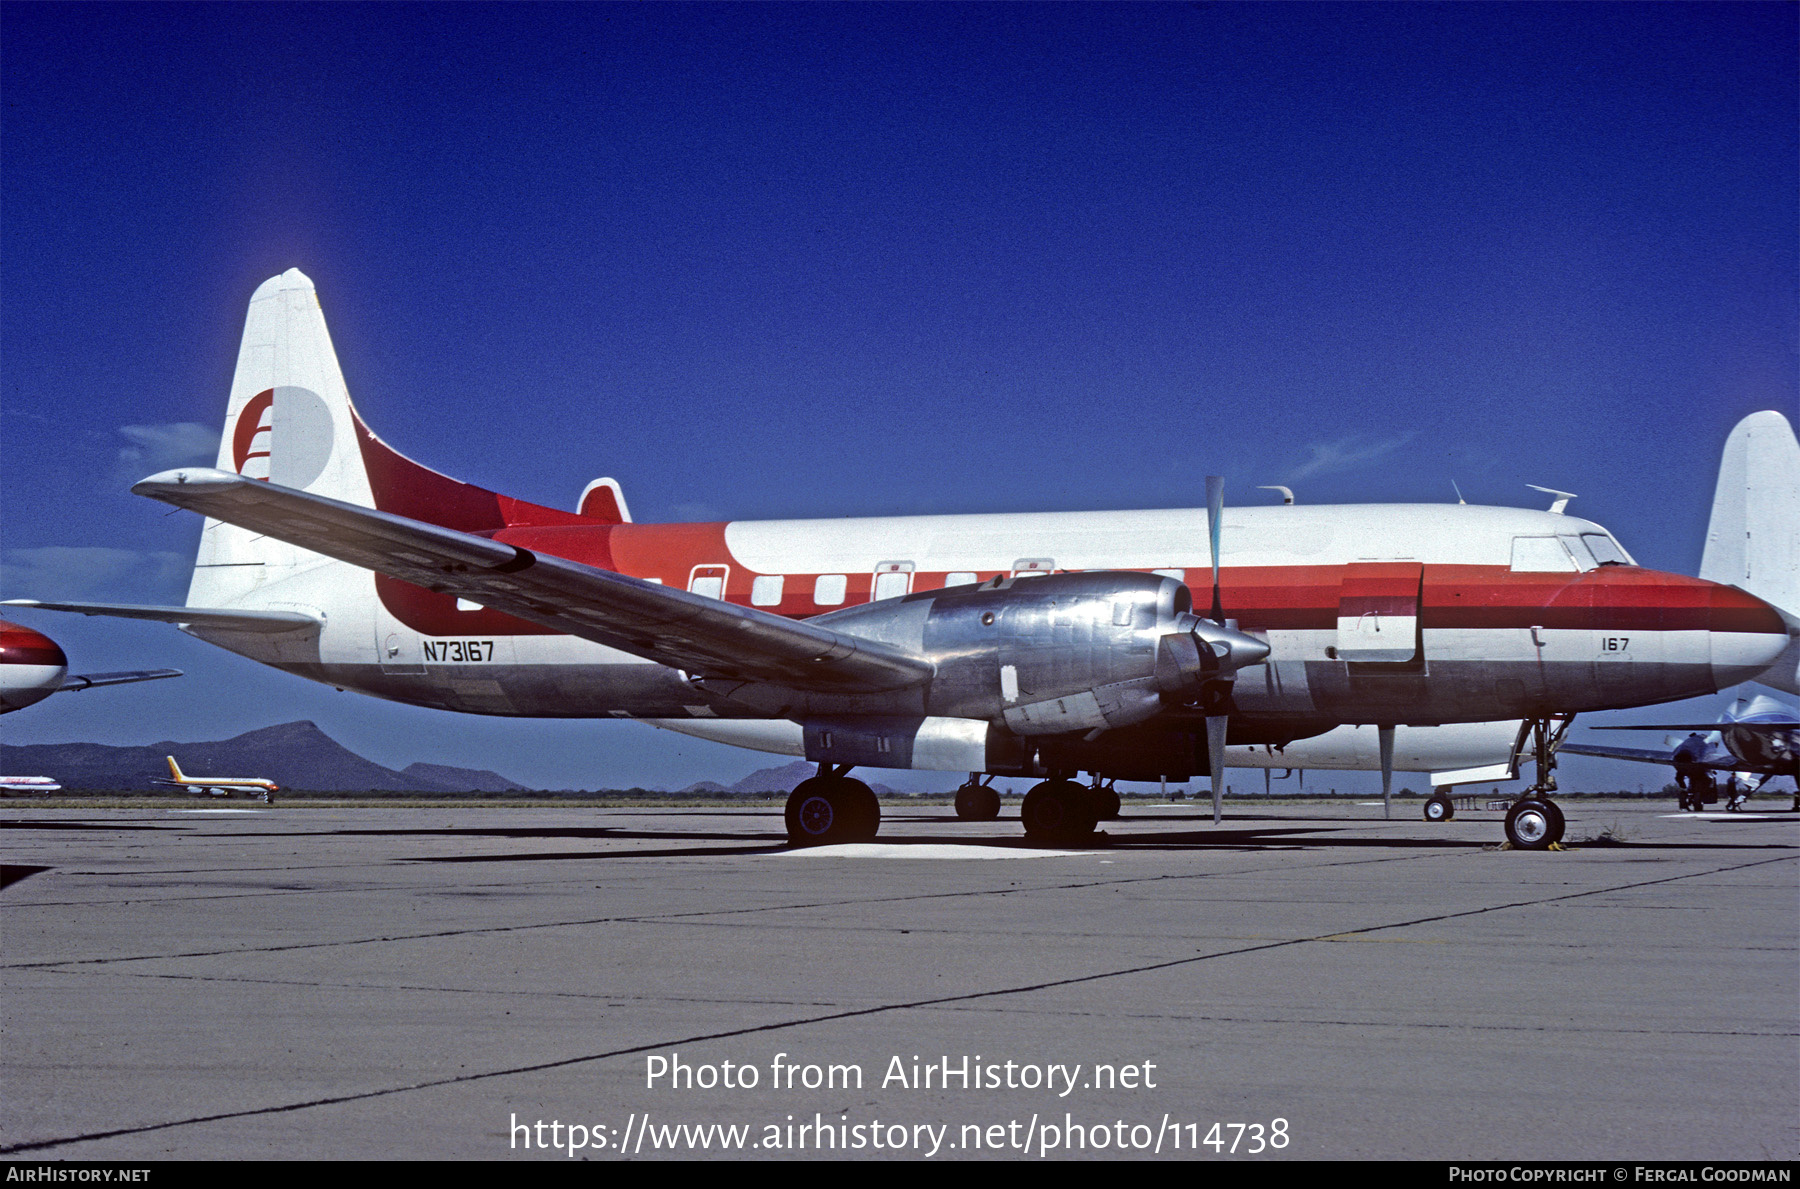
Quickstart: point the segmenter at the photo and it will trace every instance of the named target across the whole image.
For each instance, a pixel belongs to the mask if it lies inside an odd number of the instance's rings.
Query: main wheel
[[[1021,816],[1028,840],[1042,844],[1066,844],[1078,842],[1092,835],[1095,823],[1086,788],[1071,781],[1049,780],[1034,786],[1026,795],[1021,808]]]
[[[844,786],[850,782],[827,777],[817,776],[801,782],[788,797],[784,816],[790,846],[821,845],[849,840],[854,835],[857,815]]]
[[[1454,816],[1454,804],[1450,797],[1442,793],[1435,793],[1424,802],[1422,813],[1427,822],[1442,822],[1451,820]]]
[[[957,816],[960,820],[975,821],[990,821],[998,817],[1000,806],[999,794],[990,787],[978,784],[965,784],[956,790],[955,807]]]
[[[1101,787],[1088,789],[1089,803],[1096,821],[1112,820],[1119,817],[1123,802],[1116,790],[1110,787]]]
[[[849,841],[871,841],[877,836],[881,818],[880,801],[867,784],[851,778],[839,778],[848,804],[848,812],[851,819]]]
[[[1518,850],[1545,850],[1556,840],[1558,813],[1549,802],[1533,797],[1527,797],[1516,802],[1507,812],[1504,828],[1507,841]]]

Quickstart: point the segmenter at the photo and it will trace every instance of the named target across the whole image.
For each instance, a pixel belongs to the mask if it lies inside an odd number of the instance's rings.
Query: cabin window
[[[1575,572],[1577,567],[1561,541],[1553,536],[1543,537],[1514,537],[1510,569],[1515,572]]]
[[[892,598],[900,597],[907,594],[911,575],[906,572],[883,572],[875,576],[873,599],[877,601]]]
[[[689,587],[691,593],[714,599],[723,600],[728,569],[724,566],[697,566],[692,572]]]
[[[975,584],[978,580],[978,575],[973,572],[952,572],[947,574],[944,583],[945,587],[952,587]]]
[[[751,602],[753,606],[776,606],[782,601],[784,585],[784,576],[778,575],[757,576],[752,583]]]
[[[841,605],[845,602],[847,589],[847,577],[841,574],[831,575],[819,575],[815,582],[813,598],[815,604],[825,606]]]

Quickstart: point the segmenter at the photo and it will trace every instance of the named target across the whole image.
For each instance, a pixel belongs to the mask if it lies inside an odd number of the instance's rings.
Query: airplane
[[[55,778],[44,776],[0,776],[0,794],[10,794],[15,792],[28,793],[48,793],[61,790],[62,786]]]
[[[258,796],[265,802],[272,802],[272,794],[281,787],[271,780],[259,778],[225,777],[191,777],[184,775],[175,758],[169,755],[166,759],[173,779],[154,781],[158,785],[191,789],[198,795],[210,795],[216,797],[227,797],[234,791]]]
[[[113,672],[71,676],[67,674],[67,656],[54,640],[30,628],[12,622],[0,621],[0,714],[9,713],[39,702],[53,693],[182,676],[181,671],[170,669]]]
[[[131,490],[207,517],[185,606],[31,602],[40,608],[172,622],[199,638],[299,676],[393,700],[473,714],[628,719],[819,764],[788,798],[784,823],[795,846],[874,838],[881,809],[855,766],[1037,777],[1020,810],[1028,838],[1060,844],[1090,838],[1099,814],[1078,773],[1103,781],[1212,778],[1216,823],[1227,744],[1284,746],[1350,723],[1376,727],[1387,777],[1397,728],[1524,718],[1538,778],[1506,815],[1512,845],[1543,850],[1560,839],[1564,817],[1552,799],[1554,750],[1573,714],[1703,696],[1758,675],[1792,645],[1789,620],[1765,601],[1728,585],[1642,569],[1601,525],[1562,513],[1464,505],[1224,506],[1222,478],[1208,477],[1205,509],[674,524],[634,523],[617,481],[596,479],[567,512],[464,484],[409,459],[378,438],[352,405],[311,280],[295,268],[260,285],[251,300],[216,466],[162,471]]]
[[[1626,748],[1580,742],[1563,744],[1562,752],[1667,765],[1674,767],[1680,808],[1697,812],[1720,799],[1715,774],[1725,773],[1726,811],[1735,811],[1776,776],[1800,777],[1800,710],[1777,699],[1761,694],[1735,700],[1715,723],[1609,726],[1598,729],[1619,730],[1690,731],[1685,739],[1670,738],[1665,750]],[[1795,808],[1800,810],[1800,790],[1796,790]]]

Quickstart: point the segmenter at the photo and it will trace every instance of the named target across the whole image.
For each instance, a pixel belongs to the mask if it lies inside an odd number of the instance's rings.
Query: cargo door
[[[1355,563],[1346,567],[1340,590],[1336,649],[1338,658],[1344,661],[1393,664],[1422,660],[1420,616],[1422,565],[1416,562]]]

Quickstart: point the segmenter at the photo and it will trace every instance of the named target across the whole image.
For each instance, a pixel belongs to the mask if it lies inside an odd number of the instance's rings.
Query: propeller
[[[1220,583],[1220,564],[1223,505],[1223,478],[1207,476],[1208,526],[1213,578],[1210,619],[1186,613],[1177,620],[1178,631],[1164,636],[1158,645],[1157,670],[1158,685],[1173,699],[1203,711],[1212,781],[1215,825],[1222,820],[1223,767],[1228,723],[1232,709],[1231,688],[1240,669],[1263,662],[1270,652],[1269,645],[1230,626],[1223,613]]]

